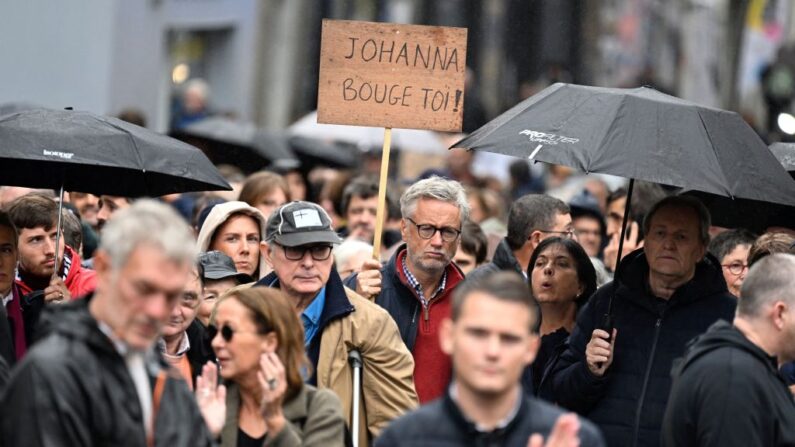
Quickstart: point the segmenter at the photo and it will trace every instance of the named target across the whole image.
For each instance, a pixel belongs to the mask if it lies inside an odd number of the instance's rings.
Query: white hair
[[[401,213],[404,218],[408,217],[412,217],[416,209],[416,204],[418,200],[424,198],[433,199],[453,204],[459,208],[460,214],[460,219],[462,224],[468,220],[470,209],[465,190],[459,182],[436,176],[433,176],[415,183],[406,190],[400,200]]]
[[[364,253],[370,254],[373,250],[373,246],[365,242],[354,239],[348,239],[333,249],[333,253],[337,269],[346,264],[349,259],[357,254]]]
[[[149,199],[137,200],[132,206],[116,212],[103,228],[99,248],[107,253],[112,267],[118,271],[124,267],[133,251],[139,246],[148,245],[161,249],[164,255],[168,258],[179,263],[193,264],[197,254],[196,244],[191,230],[187,223],[168,205]]]

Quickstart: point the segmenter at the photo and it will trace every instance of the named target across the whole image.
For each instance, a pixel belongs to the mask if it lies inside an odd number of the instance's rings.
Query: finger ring
[[[268,379],[267,383],[270,390],[275,390],[278,385],[278,383],[277,379]]]
[[[210,390],[206,388],[205,387],[202,391],[202,396],[205,397],[209,397],[210,395]]]

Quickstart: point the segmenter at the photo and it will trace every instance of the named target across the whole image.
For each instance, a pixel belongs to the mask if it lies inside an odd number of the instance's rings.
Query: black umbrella
[[[711,214],[714,225],[730,228],[745,228],[759,234],[764,233],[769,227],[778,227],[793,228],[795,224],[795,207],[755,200],[737,198],[735,199],[699,191],[683,191],[682,194],[696,197],[706,205]],[[795,144],[787,143],[775,143],[769,146],[771,151],[791,177],[795,178]]]
[[[179,130],[179,134],[208,141],[210,145],[203,145],[209,156],[217,164],[223,163],[235,165],[248,172],[253,172],[281,160],[291,160],[296,159],[296,155],[292,151],[285,135],[280,132],[260,129],[253,123],[235,120],[224,117],[216,116],[204,119]]]
[[[61,204],[64,190],[131,197],[142,196],[159,196],[176,192],[219,190],[232,190],[229,185],[201,151],[192,146],[123,121],[86,112],[66,110],[32,109],[0,117],[0,179],[1,184],[61,190]],[[61,224],[59,211],[58,229]]]
[[[630,178],[627,206],[631,203],[631,191],[635,179],[723,195],[795,205],[795,184],[753,130],[735,113],[702,106],[646,88],[628,89],[603,88],[557,83],[524,101],[472,133],[453,147],[495,152],[537,161],[569,166],[585,172],[605,173]],[[629,209],[625,209],[618,256],[620,260],[626,225]]]
[[[314,138],[299,136],[289,137],[289,143],[292,149],[299,157],[303,164],[313,165],[320,164],[331,167],[346,168],[352,168],[358,166],[361,155],[361,151],[352,145],[347,145],[331,143]]]

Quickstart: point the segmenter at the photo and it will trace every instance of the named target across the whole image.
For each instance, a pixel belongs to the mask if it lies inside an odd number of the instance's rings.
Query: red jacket
[[[81,260],[79,254],[70,247],[65,245],[64,259],[62,266],[61,278],[65,275],[64,282],[73,299],[81,298],[95,289],[96,285],[96,273],[92,270],[86,269],[81,266]],[[22,295],[27,295],[36,289],[26,283],[17,275],[16,283],[19,287]]]

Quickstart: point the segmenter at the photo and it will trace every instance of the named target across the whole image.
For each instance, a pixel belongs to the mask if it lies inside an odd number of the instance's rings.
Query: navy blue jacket
[[[694,278],[679,288],[668,301],[655,297],[649,292],[648,279],[649,268],[643,249],[638,249],[622,260],[619,270],[619,283],[612,306],[614,326],[617,330],[613,361],[603,377],[595,377],[586,366],[585,349],[593,331],[602,325],[615,282],[608,283],[597,291],[580,312],[568,346],[549,377],[541,386],[552,388],[540,392],[554,397],[556,402],[587,417],[599,426],[610,446],[655,446],[660,444],[660,429],[671,386],[670,374],[674,360],[684,355],[688,341],[704,332],[719,319],[732,321],[737,300],[729,293],[718,261],[710,255],[697,264]]]

